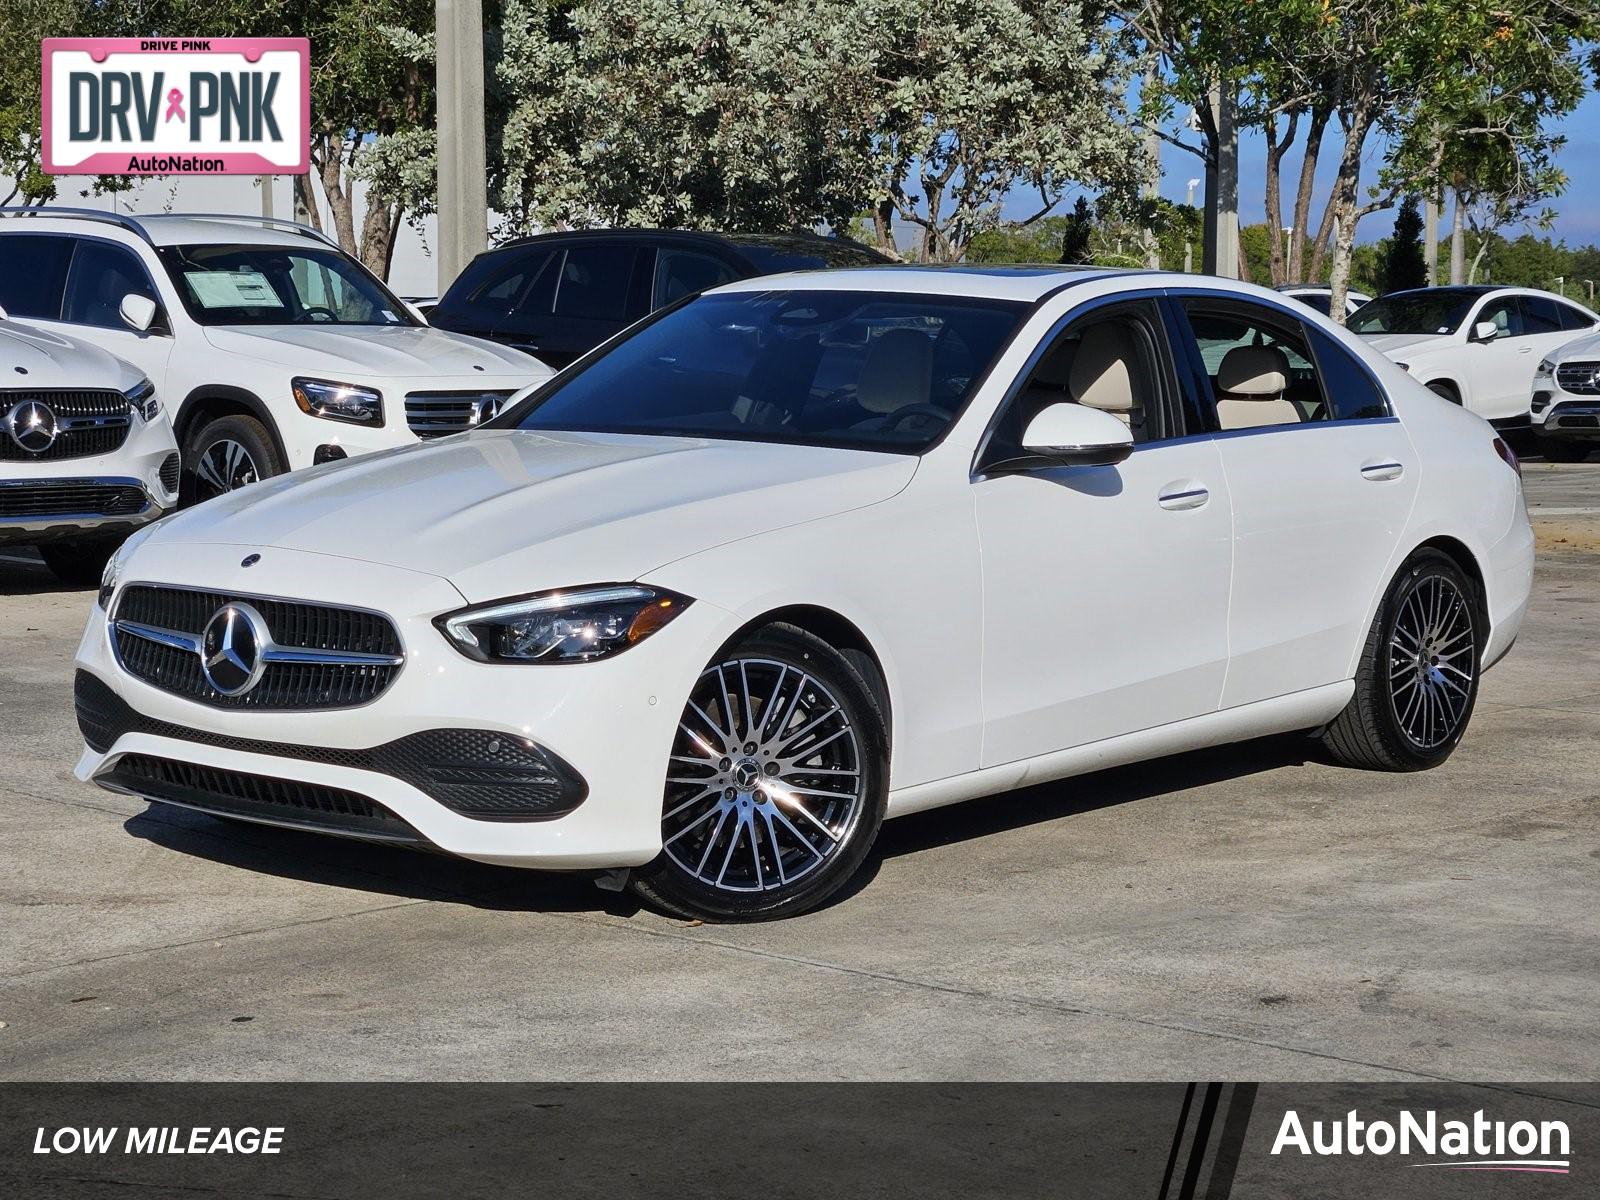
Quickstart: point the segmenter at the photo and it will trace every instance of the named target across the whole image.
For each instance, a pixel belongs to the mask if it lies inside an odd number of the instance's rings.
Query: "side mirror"
[[[156,303],[150,298],[133,293],[129,293],[123,297],[119,305],[119,314],[124,323],[137,332],[145,332],[150,329],[158,310]]]
[[[1496,340],[1499,335],[1499,326],[1493,321],[1479,321],[1473,325],[1469,340],[1478,343],[1487,343]]]
[[[1022,438],[1023,448],[1027,453],[1068,465],[1111,465],[1121,462],[1131,454],[1134,444],[1129,427],[1109,413],[1074,403],[1056,403],[1044,408],[1030,421]]]

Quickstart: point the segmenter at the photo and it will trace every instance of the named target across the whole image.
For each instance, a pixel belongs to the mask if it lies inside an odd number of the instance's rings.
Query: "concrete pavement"
[[[1532,466],[1526,478],[1542,541],[1534,607],[1514,654],[1487,677],[1471,732],[1451,762],[1431,774],[1390,776],[1335,769],[1293,737],[1198,753],[890,822],[864,884],[840,904],[786,923],[749,927],[694,926],[641,912],[579,880],[522,873],[304,835],[238,827],[92,790],[70,778],[79,743],[71,711],[71,654],[91,598],[55,587],[29,554],[0,550],[0,1078],[17,1079],[1050,1079],[1591,1079],[1600,1076],[1600,1044],[1591,1035],[1600,980],[1600,644],[1600,466]]]

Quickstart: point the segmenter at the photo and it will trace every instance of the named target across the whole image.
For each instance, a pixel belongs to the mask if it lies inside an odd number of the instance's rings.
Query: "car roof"
[[[797,289],[814,289],[963,296],[1034,302],[1067,284],[1117,276],[1150,276],[1152,281],[1159,273],[1110,268],[1065,265],[886,264],[881,266],[784,273],[731,282],[712,289],[719,293],[779,290],[790,284]],[[1201,277],[1177,277],[1194,283]],[[1207,284],[1225,281],[1206,279]]]
[[[115,227],[153,246],[188,244],[236,244],[336,248],[337,244],[322,232],[297,222],[257,216],[228,214],[126,214],[100,210],[52,206],[0,209],[0,216],[15,218],[0,225],[0,232],[44,231],[64,226],[68,232],[91,234]]]
[[[483,252],[490,257],[519,247],[574,240],[640,240],[705,244],[711,243],[734,248],[753,247],[804,252],[825,252],[830,248],[843,248],[888,259],[874,248],[847,238],[826,237],[809,231],[794,231],[783,233],[757,233],[658,228],[620,227],[602,227],[553,231],[517,238]]]

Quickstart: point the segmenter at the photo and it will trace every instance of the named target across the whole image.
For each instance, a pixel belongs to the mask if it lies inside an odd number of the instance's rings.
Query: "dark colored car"
[[[592,230],[539,235],[478,254],[428,314],[429,323],[440,328],[491,339],[522,349],[559,369],[651,311],[685,296],[733,280],[797,270],[877,265],[892,260],[861,244],[809,234],[721,234],[666,230]]]

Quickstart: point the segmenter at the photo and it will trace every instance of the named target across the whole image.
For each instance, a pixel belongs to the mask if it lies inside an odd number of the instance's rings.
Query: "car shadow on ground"
[[[280,828],[218,819],[169,805],[155,804],[125,822],[126,831],[141,840],[223,865],[282,878],[406,899],[429,900],[499,911],[552,912],[603,912],[627,918],[641,911],[631,894],[602,891],[587,874],[531,871],[476,863],[447,856]],[[1282,736],[1223,746],[1099,772],[888,821],[859,873],[822,907],[830,909],[868,887],[886,859],[961,843],[1180,791],[1316,760],[1316,744],[1303,736]]]
[[[30,548],[18,547],[0,547],[0,596],[13,596],[80,591],[84,589],[61,583]]]

